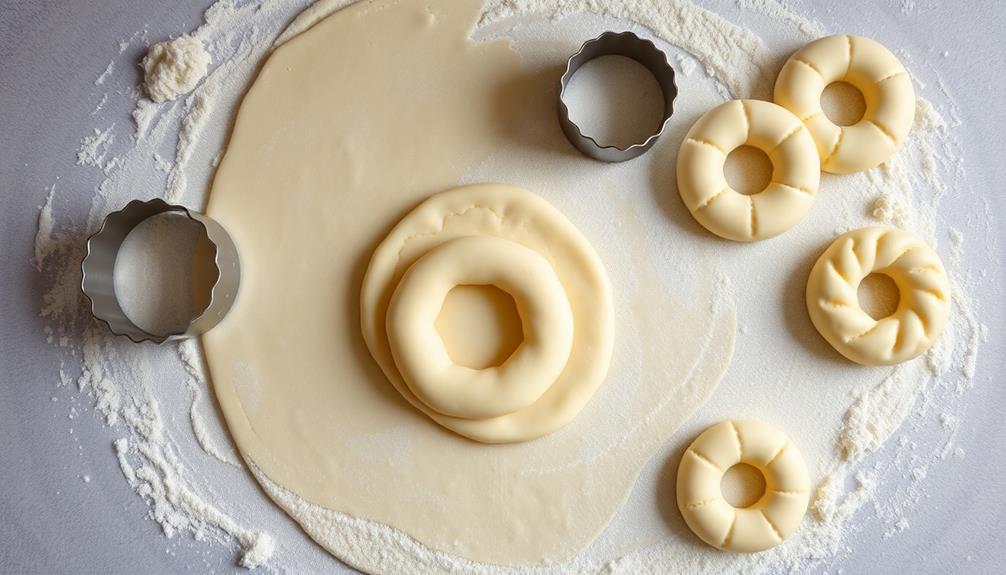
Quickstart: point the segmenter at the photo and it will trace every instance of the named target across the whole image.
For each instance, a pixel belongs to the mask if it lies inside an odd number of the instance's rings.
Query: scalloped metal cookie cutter
[[[650,41],[642,38],[631,32],[606,32],[595,38],[584,43],[578,52],[569,58],[566,69],[560,81],[559,106],[559,118],[562,129],[568,140],[579,150],[586,155],[605,162],[620,162],[635,158],[650,149],[662,133],[673,112],[673,103],[678,93],[675,81],[675,74],[665,54]],[[584,134],[570,118],[569,109],[563,98],[568,83],[579,68],[590,60],[607,55],[619,55],[632,59],[646,67],[658,82],[664,97],[664,110],[659,129],[642,142],[633,144],[625,148],[604,145]]]
[[[160,198],[147,201],[133,200],[120,210],[109,214],[98,231],[88,238],[85,257],[81,264],[82,275],[81,288],[91,304],[91,311],[95,318],[106,324],[114,334],[124,336],[137,343],[148,341],[157,343],[193,337],[206,332],[219,323],[230,309],[236,297],[240,280],[240,266],[237,249],[229,235],[217,222],[202,214],[178,205],[169,204]],[[195,312],[185,332],[162,334],[150,333],[136,325],[123,311],[114,289],[114,268],[117,255],[128,234],[142,222],[154,216],[173,212],[180,213],[201,225],[214,250],[213,262],[218,273],[212,286],[208,304],[204,309]]]

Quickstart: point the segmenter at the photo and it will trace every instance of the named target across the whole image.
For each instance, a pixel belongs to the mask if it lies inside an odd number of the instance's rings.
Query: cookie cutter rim
[[[559,118],[563,133],[574,147],[589,157],[606,162],[621,162],[635,158],[649,150],[663,133],[673,113],[673,104],[678,94],[674,70],[667,59],[667,55],[652,42],[629,31],[618,32],[608,31],[586,42],[567,61],[566,68],[560,80],[559,103]],[[584,134],[578,125],[570,119],[568,106],[564,99],[565,91],[571,78],[582,65],[594,59],[606,55],[619,55],[632,59],[645,67],[657,81],[663,94],[664,104],[663,116],[658,129],[644,140],[622,148],[612,145],[603,145],[592,137]]]
[[[146,201],[132,200],[119,210],[108,214],[99,229],[87,239],[84,258],[81,262],[81,290],[89,302],[90,311],[94,318],[107,326],[113,334],[126,337],[136,343],[150,341],[158,344],[197,336],[210,330],[221,321],[233,305],[240,282],[240,262],[235,244],[224,228],[210,217],[180,205],[170,204],[159,198]],[[208,302],[203,309],[194,311],[186,329],[181,332],[162,334],[150,333],[137,325],[124,313],[114,288],[114,269],[116,258],[128,234],[142,222],[152,217],[171,212],[180,213],[201,226],[213,250],[213,263],[218,275],[211,286]]]

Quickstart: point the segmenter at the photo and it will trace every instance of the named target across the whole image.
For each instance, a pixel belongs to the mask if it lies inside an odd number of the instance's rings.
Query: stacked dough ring
[[[758,421],[726,421],[708,428],[689,446],[679,465],[677,479],[677,500],[679,509],[691,530],[709,545],[728,551],[745,552],[764,551],[780,543],[795,531],[804,516],[809,500],[810,482],[804,461],[798,449],[783,432],[768,424]],[[728,469],[740,463],[751,465],[765,477],[765,492],[753,505],[736,509],[724,499],[721,490],[721,479]]]
[[[912,125],[915,114],[915,95],[910,77],[898,59],[882,45],[871,39],[859,36],[837,35],[816,40],[793,54],[783,67],[775,85],[774,100],[800,117],[808,127],[817,145],[823,170],[834,173],[849,173],[868,169],[883,163],[900,148]],[[852,85],[862,93],[866,106],[863,118],[853,126],[839,127],[828,119],[821,107],[821,96],[827,85],[841,81]]]
[[[806,292],[807,307],[815,327],[834,348],[850,360],[866,365],[889,365],[909,360],[929,349],[944,327],[949,311],[949,281],[938,255],[920,240],[908,232],[891,228],[871,227],[852,231],[837,238],[820,257],[811,271]],[[859,307],[857,290],[861,281],[871,273],[881,273],[890,277],[898,287],[900,297],[898,307],[890,316],[876,320]]]
[[[543,199],[523,189],[497,184],[481,184],[454,189],[431,197],[405,216],[375,250],[364,280],[361,298],[363,336],[371,353],[395,388],[412,404],[441,425],[471,439],[491,443],[527,441],[549,433],[568,423],[587,403],[606,375],[613,346],[613,303],[609,283],[602,265],[589,243],[569,221]],[[494,285],[514,297],[524,331],[524,341],[503,364],[479,370],[453,364],[434,325],[448,291],[458,285]]]
[[[718,236],[737,241],[749,241],[765,239],[778,235],[796,224],[808,210],[818,189],[820,174],[818,154],[810,134],[798,118],[785,109],[772,103],[754,100],[733,100],[716,107],[705,114],[692,126],[680,148],[677,163],[677,173],[679,192],[685,204],[698,222]],[[739,194],[727,184],[723,171],[724,164],[731,151],[743,145],[753,146],[765,152],[773,164],[772,181],[759,193],[748,195]]]

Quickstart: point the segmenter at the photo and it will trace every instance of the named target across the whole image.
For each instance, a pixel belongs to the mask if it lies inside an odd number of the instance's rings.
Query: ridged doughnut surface
[[[810,134],[798,118],[785,109],[773,103],[755,100],[732,100],[712,109],[699,118],[689,131],[679,150],[677,162],[678,190],[685,205],[700,224],[717,235],[735,241],[752,241],[766,239],[782,233],[800,221],[812,203],[818,188],[820,176],[819,157]],[[743,145],[753,146],[766,153],[773,165],[772,180],[761,192],[746,196],[736,191],[727,183],[724,173],[724,164],[731,151]]]
[[[859,36],[838,35],[821,38],[809,44],[792,55],[782,68],[775,84],[774,100],[798,116],[810,130],[821,158],[821,169],[833,173],[849,173],[865,170],[883,163],[901,147],[914,121],[916,102],[911,78],[901,62],[885,47],[872,39]],[[866,107],[862,120],[851,126],[838,126],[825,115],[821,105],[821,95],[829,84],[841,81],[852,85],[863,94]]]
[[[808,311],[815,327],[834,348],[850,360],[865,365],[891,365],[909,360],[928,350],[944,328],[950,307],[950,286],[945,270],[937,254],[920,239],[906,231],[884,227],[867,227],[849,232],[837,238],[818,259],[809,277],[806,293]],[[872,273],[881,273],[890,277],[899,288],[899,306],[890,316],[876,320],[860,308],[858,297],[859,282]]]
[[[757,552],[773,548],[791,535],[799,525],[806,511],[809,499],[810,482],[804,460],[799,450],[781,430],[764,422],[752,420],[723,421],[706,429],[686,450],[679,465],[677,477],[677,500],[679,509],[689,528],[706,543],[723,550],[738,552]],[[765,477],[765,492],[754,504],[743,508],[734,507],[725,500],[721,491],[721,481],[728,468],[741,463],[752,466]]]

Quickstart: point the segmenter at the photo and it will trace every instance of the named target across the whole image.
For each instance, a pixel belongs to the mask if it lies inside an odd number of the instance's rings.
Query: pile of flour
[[[144,90],[150,99],[157,104],[177,98],[192,91],[205,75],[210,62],[210,56],[199,39],[187,35],[153,45],[141,62],[144,73]]]
[[[97,77],[96,86],[107,87],[94,113],[98,122],[114,104],[135,105],[135,127],[106,123],[83,137],[80,150],[67,156],[88,170],[100,170],[106,178],[95,191],[88,220],[75,225],[60,214],[56,200],[64,191],[53,186],[40,212],[35,254],[38,268],[49,281],[41,312],[51,342],[63,351],[56,392],[69,396],[70,418],[86,407],[108,423],[113,465],[120,465],[124,479],[148,505],[150,516],[170,539],[180,534],[236,547],[238,564],[304,572],[334,563],[264,498],[242,467],[212,402],[197,342],[171,347],[136,346],[110,335],[89,319],[79,293],[79,263],[84,239],[110,210],[118,209],[142,190],[200,210],[236,104],[284,24],[305,6],[298,0],[260,0],[240,3],[220,0],[205,13],[205,24],[189,34],[208,50],[214,66],[188,97],[157,104],[114,82],[111,70],[135,65],[121,54]],[[870,371],[828,400],[843,410],[836,427],[805,432],[802,441],[818,441],[834,455],[818,458],[813,473],[818,485],[810,513],[795,538],[769,552],[750,556],[729,555],[681,542],[688,534],[667,534],[656,516],[633,524],[629,513],[618,514],[609,530],[574,565],[543,568],[539,572],[639,572],[644,569],[674,572],[757,572],[799,568],[846,552],[842,543],[855,517],[880,523],[885,538],[910,530],[910,511],[925,495],[925,479],[931,465],[967,455],[954,444],[961,401],[973,384],[976,358],[987,329],[978,322],[969,296],[978,280],[962,262],[965,236],[938,221],[940,201],[960,184],[964,171],[956,135],[960,123],[956,109],[933,71],[900,52],[908,69],[936,77],[933,89],[918,83],[919,106],[913,133],[896,162],[847,180],[825,175],[821,188],[846,217],[835,223],[835,234],[871,222],[907,227],[937,246],[955,282],[953,320],[937,346],[922,360],[892,370],[882,378]],[[602,6],[593,1],[503,0],[488,3],[479,34],[503,34],[521,22],[555,21],[582,12],[601,12],[563,32],[576,37],[602,21],[612,28],[632,20],[673,46],[675,64],[684,79],[704,77],[722,97],[768,98],[780,58],[824,29],[776,0],[743,0],[738,6],[768,19],[790,45],[770,50],[756,34],[685,0],[629,0]],[[314,535],[344,549],[351,562],[392,571],[421,563],[441,572],[474,569],[468,562],[431,551],[392,529],[312,506],[258,475],[272,497],[284,499]],[[699,419],[745,409],[751,398],[736,394],[729,376]],[[739,345],[777,335],[755,321],[741,325]],[[638,551],[612,556],[611,538],[643,541]],[[745,374],[753,387],[769,387],[777,373],[756,370]],[[910,478],[879,501],[877,490],[905,475]],[[346,2],[322,2],[312,10],[317,18]],[[639,485],[656,486],[659,469],[646,469]],[[634,492],[626,509],[643,509],[650,500]],[[797,424],[809,430],[816,426],[810,411]],[[104,457],[109,445],[93,446],[94,458]],[[146,40],[139,34],[124,43],[137,47]],[[976,209],[974,221],[987,222],[988,214]],[[803,406],[786,404],[779,409],[798,413]],[[801,343],[793,342],[793,353],[808,353]],[[887,446],[883,460],[870,455]],[[696,432],[699,421],[681,433]]]

